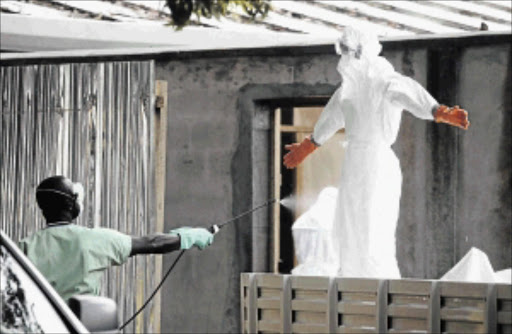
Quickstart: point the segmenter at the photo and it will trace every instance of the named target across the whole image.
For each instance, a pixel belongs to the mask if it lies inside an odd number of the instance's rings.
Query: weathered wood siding
[[[155,231],[153,176],[153,117],[154,63],[150,61],[135,61],[131,62],[113,62],[8,66],[0,67],[1,89],[0,148],[0,227],[14,240],[18,240],[43,227],[45,223],[35,201],[35,190],[39,182],[48,176],[60,174],[82,183],[86,191],[84,210],[77,220],[77,224],[92,227],[109,227],[128,234],[139,235]],[[155,272],[155,257],[140,257],[129,260],[126,265],[109,271],[105,276],[104,293],[117,301],[122,319],[127,319],[152,291],[158,277],[152,277],[151,273]],[[152,319],[156,310],[151,304],[143,315],[126,328],[126,332],[152,332],[155,328]]]

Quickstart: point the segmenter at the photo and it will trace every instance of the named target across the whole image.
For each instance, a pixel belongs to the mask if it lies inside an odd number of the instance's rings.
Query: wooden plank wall
[[[46,225],[35,200],[35,188],[45,178],[52,175],[64,175],[76,182],[81,182],[85,189],[84,208],[75,222],[81,226],[111,228],[130,235],[142,235],[163,231],[163,225],[156,222],[157,214],[164,214],[155,205],[155,197],[163,196],[163,188],[155,195],[155,184],[162,184],[162,172],[158,171],[160,178],[155,181],[155,135],[165,139],[162,128],[166,123],[160,123],[160,129],[154,127],[155,101],[154,61],[96,62],[7,66],[0,67],[0,199],[0,228],[16,242]],[[156,261],[156,256],[133,257],[123,266],[110,268],[103,278],[102,293],[116,300],[121,319],[128,319],[143,303],[153,291],[160,279],[159,273],[161,265]],[[157,298],[130,324],[125,327],[124,332],[158,332],[160,308]]]
[[[409,279],[389,280],[349,278],[305,277],[288,275],[245,273],[241,275],[241,296],[243,333],[250,333],[462,333],[512,333],[512,286],[507,284],[498,284],[455,282],[443,282],[432,280],[413,280]]]

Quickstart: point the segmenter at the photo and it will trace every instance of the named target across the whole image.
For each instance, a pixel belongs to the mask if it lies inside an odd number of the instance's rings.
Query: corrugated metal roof
[[[483,0],[475,1],[448,1],[444,0],[428,1],[357,1],[323,0],[301,1],[280,0],[271,2],[272,8],[268,18],[259,23],[250,23],[247,16],[237,9],[233,9],[231,17],[220,20],[202,18],[200,22],[194,19],[196,24],[224,29],[267,29],[275,31],[290,31],[306,33],[322,33],[333,30],[338,31],[348,24],[360,24],[376,28],[379,34],[383,36],[405,35],[427,33],[437,33],[477,31],[481,29],[481,24],[485,23],[491,31],[511,31],[512,4],[510,0],[496,1]],[[60,17],[93,18],[112,21],[165,24],[169,22],[169,11],[164,0],[143,1],[131,0],[115,1],[105,0],[73,1],[57,0],[49,1],[33,0],[25,1],[1,0],[0,5],[2,11],[37,16],[42,15]]]
[[[238,39],[245,33],[279,34],[283,37],[295,35],[335,39],[346,25],[357,25],[371,29],[382,37],[411,37],[426,34],[453,34],[482,31],[511,32],[512,18],[512,1],[508,0],[501,1],[481,0],[449,1],[440,0],[430,1],[384,1],[363,1],[315,0],[307,1],[275,0],[271,2],[272,9],[264,20],[253,22],[244,12],[237,8],[232,9],[229,16],[219,19],[197,18],[193,15],[192,26],[185,27],[181,32],[168,27],[170,14],[164,0],[143,1],[139,0],[96,0],[92,1],[38,0],[19,1],[11,0],[1,0],[0,7],[3,17],[15,14],[19,17],[36,18],[69,19],[79,21],[85,19],[106,22],[132,24],[139,26],[170,29],[176,36],[188,31],[204,30],[210,32],[233,32]],[[24,27],[8,27],[11,32],[18,29],[21,31]],[[199,38],[188,43],[203,43]],[[136,47],[138,41],[133,41]]]

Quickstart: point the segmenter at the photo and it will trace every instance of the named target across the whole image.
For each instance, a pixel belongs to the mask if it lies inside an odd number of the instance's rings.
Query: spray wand
[[[261,208],[268,206],[272,204],[276,201],[276,199],[272,199],[260,205],[242,213],[229,220],[226,221],[219,224],[214,224],[208,228],[209,231],[214,234],[218,233],[219,230],[228,224],[229,224],[247,215],[256,211]]]
[[[144,304],[119,328],[119,332],[127,326],[149,303],[156,294],[163,284],[171,272],[182,256],[185,252],[185,250],[182,250],[177,257],[153,292],[148,298]],[[272,199],[262,204],[244,212],[230,219],[219,224],[214,224],[207,228],[209,232],[213,233],[214,235],[218,233],[220,229],[229,224],[234,222],[239,219],[264,207],[266,207],[276,202],[276,199]]]

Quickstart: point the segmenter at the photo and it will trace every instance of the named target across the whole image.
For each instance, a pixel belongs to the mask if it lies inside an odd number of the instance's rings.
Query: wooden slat
[[[275,298],[280,299],[282,294],[282,293],[281,289],[276,288],[272,288],[258,287],[258,298]]]
[[[474,309],[454,308],[442,308],[440,312],[441,318],[443,320],[448,320],[466,322],[483,322],[485,318],[485,314],[483,310]]]
[[[298,300],[327,300],[328,298],[327,290],[310,290],[298,289],[294,289],[293,292],[293,299]]]
[[[441,298],[444,297],[472,297],[476,298],[481,297],[485,297],[487,293],[487,284],[481,283],[476,283],[454,282],[439,282],[439,286]]]
[[[262,321],[258,321],[257,325],[258,327],[258,332],[262,332],[262,331],[278,333],[280,332],[281,325],[280,322],[272,322]]]
[[[362,302],[373,303],[375,304],[377,300],[377,293],[376,291],[372,291],[370,292],[341,292],[341,297],[340,301],[345,302]]]
[[[344,278],[338,278],[337,281],[339,291],[364,292],[375,292],[376,294],[378,288],[379,280],[374,279]]]
[[[431,281],[416,280],[389,280],[389,293],[396,294],[422,295],[429,295],[432,283]]]
[[[367,303],[369,304],[361,303],[339,303],[338,306],[338,312],[344,314],[356,314],[369,315],[376,316],[377,306],[374,304]]]
[[[422,305],[428,308],[429,296],[423,295],[416,295],[396,294],[391,294],[388,296],[389,304],[400,305]]]
[[[322,301],[316,300],[292,300],[291,303],[291,309],[295,311],[298,310],[317,312],[327,312],[328,308],[328,305],[327,300]]]
[[[469,309],[467,308],[484,310],[486,302],[484,298],[469,298],[447,297],[442,297],[441,300],[441,304],[444,308],[461,309]]]
[[[263,287],[276,288],[281,289],[282,286],[283,276],[279,275],[269,274],[258,274],[257,279],[257,283],[258,287]]]
[[[323,290],[327,291],[329,284],[329,277],[311,277],[291,276],[291,285],[292,289],[300,289],[319,290]]]
[[[403,329],[388,329],[387,333],[392,334],[425,334],[430,333],[426,330],[415,330],[407,329],[409,330]]]
[[[366,327],[359,327],[345,326],[342,326],[338,327],[337,333],[349,334],[353,334],[364,333],[362,334],[369,333],[376,333],[376,331],[374,328]]]
[[[387,312],[388,316],[400,317],[405,318],[417,318],[426,319],[428,316],[428,307],[425,305],[389,305]]]
[[[277,322],[281,323],[282,322],[280,309],[267,308],[265,309],[260,309],[258,310],[259,316],[259,321],[273,322]]]
[[[257,307],[260,309],[280,309],[280,305],[281,301],[280,299],[270,299],[264,298],[266,299],[258,299],[257,302]]]
[[[328,333],[327,325],[323,324],[309,324],[297,323],[293,323],[292,326],[292,332],[295,333],[316,333],[314,334],[321,333]]]

